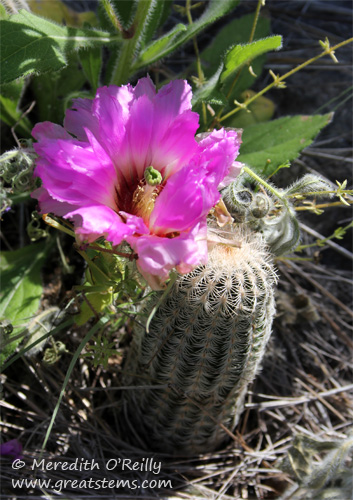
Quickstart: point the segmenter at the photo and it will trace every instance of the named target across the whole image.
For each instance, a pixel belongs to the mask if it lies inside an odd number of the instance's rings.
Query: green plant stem
[[[197,66],[198,76],[200,80],[202,79],[204,75],[202,70],[199,51],[197,43],[197,38],[193,36],[193,41],[194,49],[196,57],[196,62]],[[190,10],[191,8],[191,0],[186,0],[186,14],[190,27],[193,23],[193,22]]]
[[[10,194],[9,197],[13,204],[23,203],[30,199],[30,193],[28,192],[23,192],[25,193],[15,194]]]
[[[257,8],[255,12],[254,19],[251,32],[248,43],[252,43],[258,20],[261,7],[261,5],[263,5],[264,0],[258,0]],[[244,69],[244,65],[237,73],[230,87],[226,96],[228,100],[229,99],[233,90],[234,87],[238,81]],[[218,111],[216,120],[214,120],[214,122],[219,121],[224,109],[224,106]],[[249,68],[250,63],[248,63],[247,66]]]
[[[310,204],[312,205],[307,206],[303,206],[295,207],[295,210],[298,211],[306,211],[310,210],[317,209],[327,208],[335,206],[347,206],[347,205],[339,201],[337,202],[327,203],[316,205]],[[350,200],[349,199],[347,203],[350,205],[353,204],[353,201]]]
[[[304,197],[320,195],[320,196],[332,194],[337,194],[337,190],[329,190],[327,191],[317,191],[301,193],[300,194],[301,197]],[[345,190],[340,192],[342,193],[340,194],[346,194],[351,195],[353,194],[353,190]],[[294,193],[295,194],[289,195],[286,196],[289,198],[295,198],[299,195]]]
[[[254,19],[248,43],[251,43],[253,40],[258,20],[260,11],[263,4],[263,0],[258,0],[258,2],[254,17]],[[227,99],[229,99],[234,87],[243,71],[244,67],[244,65],[238,72],[231,85],[227,94]],[[219,112],[217,116],[218,116],[218,119],[223,111],[224,106]]]
[[[253,40],[257,24],[261,8],[264,4],[264,1],[262,0],[258,0],[258,2],[254,17],[254,19],[251,32],[249,39],[249,43],[251,43]]]
[[[113,250],[107,249],[103,247],[97,246],[99,245],[94,245],[90,244],[88,248],[94,250],[101,252],[109,253],[110,254],[129,259],[131,262],[131,260],[135,260],[137,258],[136,254],[132,253],[128,253],[120,252]]]
[[[74,231],[67,228],[53,219],[47,214],[44,214],[42,217],[43,221],[47,224],[54,228],[59,230],[73,237],[75,237],[75,235]]]
[[[299,245],[295,250],[296,252],[300,252],[301,250],[305,250],[306,248],[319,247],[323,246],[326,242],[332,240],[336,238],[339,239],[351,228],[353,224],[353,222],[351,222],[346,226],[342,227],[342,232],[339,234],[343,235],[340,237],[337,236],[336,232],[332,233],[331,236],[327,236],[327,238],[317,239],[315,243],[311,243],[307,245]]]
[[[197,36],[193,37],[193,42],[194,50],[196,58],[196,63],[198,75],[198,78],[200,83],[204,81],[204,74],[202,69],[200,55],[197,42]],[[191,14],[191,0],[186,0],[186,14],[189,24],[192,26],[193,22]],[[202,112],[204,124],[205,125],[207,124],[206,107],[206,106],[205,102],[202,102]]]
[[[119,53],[118,62],[111,79],[111,84],[120,85],[127,83],[137,51],[139,41],[145,27],[145,22],[147,15],[154,0],[141,0],[137,2],[137,8],[135,16],[132,26],[133,34],[132,38],[122,40],[122,46]]]
[[[336,50],[348,44],[353,42],[353,37],[325,50],[318,55],[308,60],[286,73],[280,77],[276,78],[273,82],[260,91],[251,98],[244,103],[247,107],[253,102],[272,88],[276,86],[290,76],[312,63],[326,55],[330,55]],[[217,121],[222,122],[242,109],[244,108],[239,106],[225,115]]]
[[[281,193],[263,179],[249,168],[245,166],[243,168],[242,166],[242,171],[247,173],[249,175],[257,182],[261,185],[265,187],[269,192],[279,199],[288,210],[289,210],[289,206],[288,202],[285,197],[281,195]]]
[[[74,267],[72,266],[70,267],[66,259],[60,240],[59,233],[57,233],[56,236],[56,243],[59,253],[63,267],[63,273],[66,274],[72,274],[73,272]]]

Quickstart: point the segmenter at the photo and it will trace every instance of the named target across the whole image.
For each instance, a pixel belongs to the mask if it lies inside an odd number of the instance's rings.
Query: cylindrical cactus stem
[[[134,342],[125,370],[132,376],[128,382],[133,385],[151,385],[155,387],[126,391],[128,416],[150,448],[178,454],[191,455],[212,451],[220,446],[227,436],[224,427],[230,430],[234,428],[242,411],[247,387],[257,372],[270,334],[274,310],[274,286],[276,282],[276,274],[267,249],[259,235],[241,232],[233,234],[234,241],[241,242],[240,247],[224,244],[217,244],[210,253],[208,264],[178,278],[154,315],[147,333],[142,325],[136,327]],[[161,296],[157,296],[149,305],[150,311]]]

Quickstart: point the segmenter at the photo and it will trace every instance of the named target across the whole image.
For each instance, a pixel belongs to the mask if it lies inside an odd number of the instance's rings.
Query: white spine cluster
[[[159,388],[127,391],[129,417],[150,447],[181,454],[195,454],[210,451],[220,446],[227,436],[222,426],[232,429],[236,424],[242,409],[246,389],[258,370],[271,330],[272,319],[274,314],[274,287],[276,276],[270,257],[259,235],[233,234],[237,241],[241,240],[241,247],[219,244],[210,252],[208,265],[196,268],[193,272],[179,277],[169,293],[158,309],[150,325],[149,334],[141,326],[136,328],[134,343],[126,370],[137,375],[126,382],[137,385],[147,384],[164,386]],[[157,297],[149,305],[151,309],[157,301]]]

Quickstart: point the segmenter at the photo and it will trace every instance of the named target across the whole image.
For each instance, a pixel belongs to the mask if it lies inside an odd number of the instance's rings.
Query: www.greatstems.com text
[[[32,477],[28,478],[12,478],[12,487],[15,489],[37,489],[52,490],[59,493],[69,489],[87,490],[110,489],[127,489],[131,490],[142,489],[172,489],[172,483],[170,479],[148,478],[139,477],[139,479],[131,477],[132,478],[110,477],[99,478],[90,477],[59,479]],[[18,459],[14,460],[12,464],[12,469],[18,471],[25,467],[30,469],[30,471],[40,471],[44,472],[57,471],[68,471],[77,472],[102,470],[108,472],[108,477],[110,471],[120,472],[151,473],[157,476],[161,471],[161,463],[150,457],[146,458],[141,458],[139,461],[126,458],[114,458],[108,459],[104,462],[99,462],[95,459],[77,458],[71,461],[53,461],[35,458],[30,460]]]

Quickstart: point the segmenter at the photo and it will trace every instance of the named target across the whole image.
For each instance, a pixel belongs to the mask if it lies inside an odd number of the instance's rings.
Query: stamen
[[[148,225],[149,218],[152,211],[154,207],[155,201],[161,189],[152,185],[147,184],[143,185],[143,181],[142,180],[135,190],[133,194],[132,201],[132,213],[143,218],[144,222]]]

